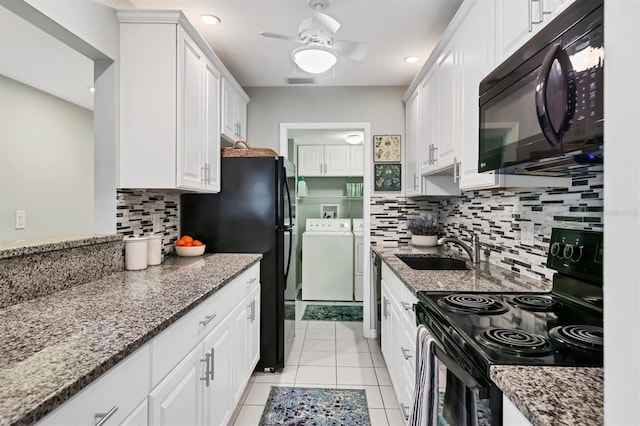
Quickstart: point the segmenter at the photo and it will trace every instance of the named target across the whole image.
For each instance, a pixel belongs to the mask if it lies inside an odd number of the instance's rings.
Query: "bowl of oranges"
[[[199,240],[195,239],[188,235],[185,235],[176,241],[175,246],[176,252],[178,256],[188,257],[195,256],[199,256],[203,254],[206,246]]]

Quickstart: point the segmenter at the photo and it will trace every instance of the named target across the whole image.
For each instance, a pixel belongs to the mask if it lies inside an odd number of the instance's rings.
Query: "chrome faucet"
[[[471,237],[472,241],[472,245],[471,247],[458,238],[452,237],[444,237],[437,240],[437,245],[442,245],[448,242],[454,243],[458,245],[464,249],[468,255],[473,265],[480,263],[479,239],[478,235],[470,231],[465,230]]]

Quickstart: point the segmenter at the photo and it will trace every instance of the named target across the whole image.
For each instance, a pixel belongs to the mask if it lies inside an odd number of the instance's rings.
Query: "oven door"
[[[449,333],[445,331],[446,325],[438,322],[428,311],[426,307],[419,303],[416,307],[417,322],[425,325],[436,342],[431,346],[432,350],[431,356],[435,356],[437,363],[437,375],[438,407],[430,412],[437,413],[437,424],[455,426],[502,426],[502,393],[472,360],[472,356],[465,352],[465,344],[457,344]]]

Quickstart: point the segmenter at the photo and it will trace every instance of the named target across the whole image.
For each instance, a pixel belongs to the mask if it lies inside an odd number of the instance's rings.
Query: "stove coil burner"
[[[543,295],[521,295],[513,298],[512,302],[515,306],[526,310],[539,312],[552,311],[559,303],[549,296]]]
[[[443,297],[437,301],[439,305],[454,312],[466,314],[494,315],[504,313],[509,310],[508,306],[501,301],[487,296],[472,294],[454,294]]]
[[[544,356],[554,352],[556,348],[543,336],[538,335],[519,330],[496,328],[492,328],[476,335],[476,340],[481,344],[497,351],[520,356]]]
[[[580,325],[569,325],[567,326],[560,326],[552,328],[549,332],[550,337],[556,342],[564,346],[572,347],[576,347],[587,350],[594,351],[603,351],[603,328],[601,327]]]

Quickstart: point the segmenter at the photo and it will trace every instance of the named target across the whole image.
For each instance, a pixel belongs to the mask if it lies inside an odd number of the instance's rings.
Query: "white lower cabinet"
[[[408,422],[413,402],[413,394],[415,383],[415,342],[417,330],[413,305],[417,303],[417,299],[412,293],[390,269],[383,262],[382,269],[382,302],[381,335],[382,352],[403,417]]]
[[[503,426],[531,426],[531,424],[507,396],[503,395],[502,399],[503,403]]]
[[[252,266],[132,354],[119,363],[95,382],[40,421],[38,425],[55,426],[83,426],[96,424],[130,426],[204,425],[209,426],[227,424],[259,359],[260,345],[260,263]]]

